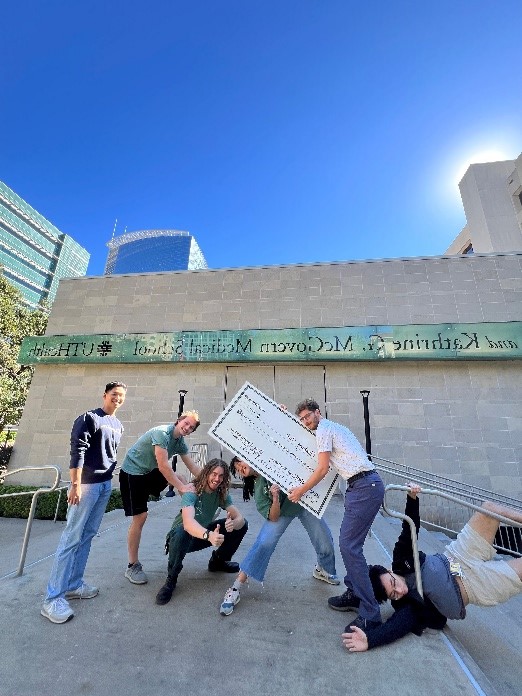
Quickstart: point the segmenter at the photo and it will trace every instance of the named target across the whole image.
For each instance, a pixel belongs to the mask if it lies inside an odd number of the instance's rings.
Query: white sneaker
[[[80,586],[74,590],[67,591],[65,594],[65,598],[68,600],[73,599],[87,599],[95,597],[99,594],[99,587],[91,586],[84,582]]]
[[[223,602],[220,607],[220,614],[224,616],[230,615],[233,611],[235,606],[239,603],[240,599],[240,593],[238,589],[232,587],[227,590]]]
[[[44,601],[41,610],[41,614],[52,622],[57,624],[64,623],[71,619],[75,615],[65,598],[59,597],[51,600]]]
[[[329,574],[322,568],[318,565],[316,565],[313,571],[313,577],[317,579],[325,582],[332,585],[340,585],[340,580],[338,576]]]

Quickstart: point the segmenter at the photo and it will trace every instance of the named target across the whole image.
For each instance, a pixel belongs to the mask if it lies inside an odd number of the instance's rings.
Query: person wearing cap
[[[44,602],[41,608],[41,614],[55,624],[65,623],[75,615],[67,600],[94,598],[99,593],[99,589],[84,582],[84,575],[93,537],[97,534],[112,490],[112,476],[117,463],[117,450],[124,428],[115,413],[125,401],[127,386],[122,382],[114,381],[106,384],[101,407],[90,410],[78,417],[73,424],[70,441],[70,485],[67,497],[68,502],[67,521],[56,552]]]
[[[149,496],[157,497],[170,483],[181,494],[195,490],[194,486],[183,477],[174,472],[168,461],[174,455],[178,455],[193,476],[198,476],[200,469],[188,454],[189,450],[184,438],[197,429],[200,423],[199,414],[193,410],[186,410],[174,423],[156,426],[143,434],[126,453],[119,476],[120,488],[125,515],[132,518],[127,537],[128,555],[128,565],[124,575],[132,584],[146,584],[148,579],[139,560],[139,549],[142,531],[148,515],[148,502]]]
[[[361,652],[395,641],[411,632],[420,636],[426,628],[443,629],[448,619],[465,619],[467,605],[495,606],[522,592],[522,557],[506,560],[497,559],[493,543],[499,527],[499,520],[481,512],[475,512],[454,541],[450,542],[443,553],[427,555],[419,551],[423,596],[419,594],[416,586],[412,540],[409,524],[403,520],[401,532],[394,548],[391,571],[380,565],[370,565],[369,571],[376,598],[381,603],[390,600],[395,611],[383,625],[364,630],[348,625],[342,635],[343,645],[351,652]],[[422,491],[418,485],[410,483],[404,512],[415,524],[417,536],[420,528],[420,518],[418,493]],[[522,512],[491,501],[485,501],[482,506],[483,512],[492,512],[522,525]]]
[[[288,500],[297,503],[305,493],[318,484],[326,475],[331,465],[346,483],[346,492],[344,498],[344,514],[340,529],[339,546],[346,570],[344,581],[347,589],[343,594],[329,598],[328,603],[331,608],[340,611],[357,610],[359,616],[351,623],[364,629],[381,624],[380,608],[374,594],[363,549],[366,536],[384,499],[384,485],[362,446],[347,427],[329,420],[322,416],[318,403],[312,399],[306,399],[297,405],[295,412],[302,424],[315,433],[318,456],[318,463],[313,473],[302,485],[289,489]]]

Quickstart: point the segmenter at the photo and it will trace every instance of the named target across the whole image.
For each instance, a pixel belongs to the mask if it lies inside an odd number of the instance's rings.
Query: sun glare
[[[488,150],[482,150],[470,155],[465,156],[461,162],[457,167],[453,179],[453,183],[457,186],[462,179],[465,173],[471,164],[497,162],[511,159],[509,155],[504,150],[498,149],[490,149]]]
[[[496,162],[516,159],[520,151],[520,133],[505,125],[502,134],[498,132],[494,133],[470,134],[447,143],[447,149],[439,153],[434,162],[428,180],[431,195],[436,192],[437,205],[443,205],[450,209],[461,210],[462,204],[460,197],[459,184],[467,170],[471,164]]]

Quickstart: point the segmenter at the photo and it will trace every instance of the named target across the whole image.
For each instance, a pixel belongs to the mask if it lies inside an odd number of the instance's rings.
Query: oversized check
[[[317,466],[317,455],[315,435],[303,425],[289,412],[280,408],[278,404],[252,385],[246,382],[209,430],[211,436],[234,454],[238,456],[269,481],[277,484],[286,493],[292,488],[304,483]],[[301,498],[300,504],[320,519],[335,489],[338,476],[334,471],[330,470],[323,480]]]

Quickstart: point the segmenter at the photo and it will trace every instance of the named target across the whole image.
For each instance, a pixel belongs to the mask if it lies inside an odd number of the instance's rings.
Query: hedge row
[[[0,498],[0,517],[22,518],[27,519],[30,509],[32,498],[31,494],[22,496],[8,497]],[[59,494],[58,490],[51,493],[46,493],[39,496],[38,498],[35,516],[38,519],[46,519],[50,520],[54,519]],[[110,496],[106,511],[123,508],[120,491],[117,489],[113,489]],[[25,491],[32,491],[37,490],[37,487],[16,486],[0,485],[0,495]],[[67,509],[67,493],[64,489],[61,496],[57,519],[65,521]]]

